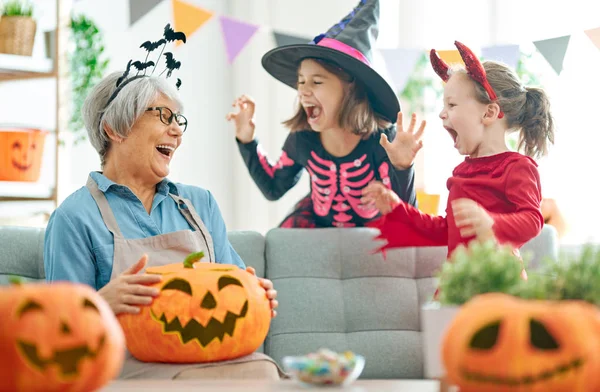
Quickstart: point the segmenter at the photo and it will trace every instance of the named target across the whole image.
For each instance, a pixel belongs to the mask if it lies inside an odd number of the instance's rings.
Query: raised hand
[[[405,132],[403,125],[403,114],[399,111],[397,118],[397,132],[394,140],[390,142],[384,133],[381,134],[380,143],[385,150],[392,164],[399,169],[406,169],[410,167],[414,161],[416,155],[423,145],[422,137],[426,124],[425,120],[422,121],[418,130],[414,132],[416,121],[416,114],[412,114],[410,123],[408,128]]]
[[[378,181],[373,181],[362,190],[362,194],[361,203],[368,208],[374,207],[378,209],[382,215],[384,215],[392,211],[397,205],[401,203],[399,196],[395,192],[388,188],[382,183]]]
[[[226,117],[227,121],[233,121],[236,129],[236,136],[239,141],[246,144],[254,140],[255,126],[254,120],[255,104],[254,100],[250,97],[245,95],[242,95],[235,100],[231,106],[236,107],[240,110],[237,112],[229,112]]]
[[[149,274],[137,274],[146,266],[148,255],[143,255],[135,264],[121,274],[99,290],[99,294],[105,299],[115,314],[126,313],[131,313],[136,314],[140,312],[140,305],[148,305],[152,303],[153,298],[159,294],[159,289],[152,287],[148,287],[148,285],[160,282],[162,276]]]

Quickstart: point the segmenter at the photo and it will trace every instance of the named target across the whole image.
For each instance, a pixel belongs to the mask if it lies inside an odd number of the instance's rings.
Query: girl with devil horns
[[[445,216],[430,216],[405,203],[380,183],[371,183],[363,192],[363,202],[373,202],[383,211],[392,211],[371,225],[381,230],[380,238],[388,241],[381,249],[412,246],[448,246],[448,257],[460,245],[466,245],[472,240],[494,239],[499,243],[511,246],[517,255],[520,247],[539,233],[544,222],[541,211],[541,187],[537,165],[533,158],[546,154],[548,142],[554,143],[554,126],[547,95],[542,89],[523,86],[514,72],[504,64],[491,61],[480,62],[471,50],[459,42],[454,42],[467,68],[449,68],[432,48],[430,56],[433,68],[446,84],[444,88],[444,106],[439,116],[459,153],[466,156],[465,160],[455,168],[447,183],[449,194]],[[519,130],[519,147],[525,154],[509,151],[505,141],[505,133]]]
[[[253,120],[255,104],[251,97],[241,96],[232,104],[240,110],[236,113],[229,113],[227,119],[235,124],[238,147],[252,178],[267,199],[278,200],[299,181],[302,170],[306,169],[310,176],[310,192],[281,223],[279,227],[348,227],[363,226],[380,215],[374,204],[365,205],[360,202],[362,189],[376,179],[409,205],[416,205],[413,163],[416,154],[422,145],[420,139],[425,123],[415,132],[416,119],[414,115],[407,131],[402,130],[402,115],[396,94],[386,81],[371,67],[372,46],[377,38],[379,11],[379,0],[361,0],[356,8],[341,21],[309,43],[281,46],[265,54],[262,60],[263,67],[275,78],[297,90],[298,104],[296,114],[284,123],[291,131],[284,144],[282,153],[277,163],[270,163],[255,138],[255,125]],[[398,132],[392,124],[397,121],[399,125]]]

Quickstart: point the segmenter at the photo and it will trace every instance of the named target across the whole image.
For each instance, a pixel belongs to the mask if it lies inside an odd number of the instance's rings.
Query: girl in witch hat
[[[372,224],[382,230],[379,237],[388,241],[381,249],[411,246],[448,246],[448,257],[460,245],[466,245],[473,240],[492,240],[511,246],[517,255],[519,248],[538,234],[544,222],[541,210],[541,184],[536,162],[532,158],[544,155],[547,151],[547,145],[554,142],[554,127],[548,98],[543,89],[524,86],[513,71],[504,64],[491,61],[480,62],[471,50],[459,42],[455,42],[466,66],[451,69],[440,59],[435,50],[431,50],[431,62],[436,72],[446,83],[444,90],[444,107],[439,115],[459,154],[468,156],[454,170],[447,183],[449,193],[446,216],[429,216],[389,194],[382,184],[373,183],[364,190],[364,199],[387,208],[394,208],[392,212]],[[505,142],[505,134],[512,131],[520,131],[519,150],[524,150],[525,155],[510,151]]]
[[[276,163],[269,162],[255,138],[255,126],[253,119],[255,103],[249,96],[240,96],[233,104],[239,111],[227,114],[227,119],[235,124],[238,147],[253,179],[268,200],[277,200],[297,183],[304,167],[310,175],[310,193],[296,205],[292,213],[283,220],[279,227],[344,227],[363,226],[381,214],[374,204],[361,204],[361,191],[372,181],[380,181],[391,192],[409,205],[416,205],[413,163],[416,154],[422,146],[421,137],[426,123],[415,129],[416,119],[414,115],[406,132],[402,127],[402,115],[397,97],[390,86],[372,67],[371,53],[378,33],[379,0],[362,0],[354,10],[325,33],[318,36],[310,43],[290,45],[275,48],[264,55],[262,65],[273,77],[298,90],[298,106],[296,114],[284,123],[291,131],[284,144],[281,155]],[[397,121],[399,125],[398,134],[393,124]]]

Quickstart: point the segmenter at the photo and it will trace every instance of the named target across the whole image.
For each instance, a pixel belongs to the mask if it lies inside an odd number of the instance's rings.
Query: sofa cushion
[[[349,229],[273,229],[266,236],[267,277],[274,281],[280,305],[278,317],[273,320],[264,351],[280,363],[284,355],[301,355],[325,347],[338,351],[351,350],[366,357],[366,365],[362,378],[423,378],[422,353],[419,319],[420,306],[434,294],[433,273],[445,259],[446,247],[390,250],[385,261],[380,254],[369,254],[376,246],[372,241],[377,231],[365,228]]]
[[[41,228],[6,226],[0,226],[0,285],[8,283],[9,276],[13,275],[21,277],[26,281],[44,280],[45,276],[44,271],[43,257],[44,235],[45,230]]]

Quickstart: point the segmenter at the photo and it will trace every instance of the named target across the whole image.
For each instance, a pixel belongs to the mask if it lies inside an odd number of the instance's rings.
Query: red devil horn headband
[[[483,87],[492,101],[497,101],[497,96],[487,79],[485,69],[474,53],[465,45],[455,40],[455,44],[465,64],[468,75]],[[440,76],[443,81],[447,82],[449,78],[449,74],[448,73],[449,67],[439,56],[433,48],[430,52],[430,61],[436,73]],[[505,115],[501,110],[497,118],[501,118]]]

